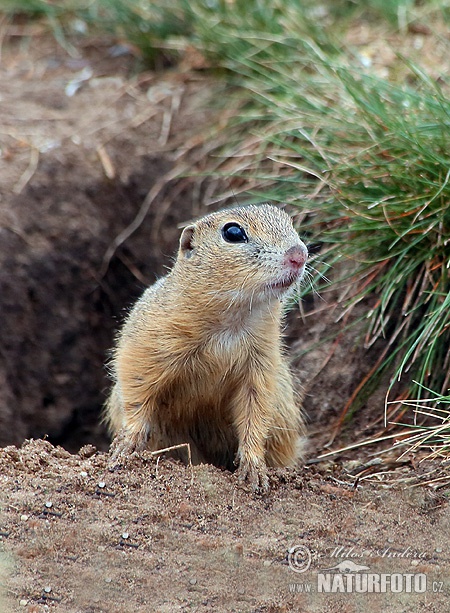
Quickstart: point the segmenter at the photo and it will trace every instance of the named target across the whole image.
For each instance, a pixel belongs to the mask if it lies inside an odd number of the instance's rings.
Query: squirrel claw
[[[125,428],[122,428],[115,437],[110,447],[110,457],[108,461],[109,466],[115,467],[116,465],[122,464],[125,459],[141,451],[145,448],[145,444],[138,437],[132,436],[127,432]]]
[[[269,481],[265,465],[261,462],[258,463],[249,461],[241,461],[237,472],[238,480],[240,484],[248,483],[253,492],[260,494],[266,494],[269,489]]]

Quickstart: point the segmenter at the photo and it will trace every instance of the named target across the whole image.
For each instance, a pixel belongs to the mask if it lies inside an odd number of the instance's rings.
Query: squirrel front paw
[[[244,458],[239,459],[239,466],[236,472],[239,483],[242,484],[246,483],[249,485],[253,492],[261,494],[267,493],[269,489],[269,481],[267,473],[267,468],[264,460]]]
[[[119,464],[134,454],[142,451],[146,448],[147,437],[142,435],[141,433],[135,434],[130,433],[126,428],[122,428],[116,435],[110,447],[110,457],[108,463],[111,466]]]

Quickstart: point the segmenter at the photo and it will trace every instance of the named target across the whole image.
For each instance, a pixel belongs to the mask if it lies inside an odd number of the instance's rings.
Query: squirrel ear
[[[194,235],[195,227],[192,225],[185,227],[181,235],[180,240],[180,252],[184,257],[189,258],[193,255],[194,251],[193,239]]]

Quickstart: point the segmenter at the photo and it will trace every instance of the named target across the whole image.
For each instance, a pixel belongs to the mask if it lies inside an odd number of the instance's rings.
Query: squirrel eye
[[[238,223],[234,222],[229,222],[223,226],[222,231],[222,235],[224,239],[228,242],[235,243],[239,243],[248,242],[248,238],[245,231]]]

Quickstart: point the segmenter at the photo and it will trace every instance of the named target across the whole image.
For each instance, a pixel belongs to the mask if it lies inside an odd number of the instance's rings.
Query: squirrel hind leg
[[[304,451],[306,439],[298,429],[294,429],[286,425],[282,432],[278,431],[272,431],[267,441],[266,448],[266,462],[269,467],[294,467],[301,462],[304,456]]]
[[[101,422],[105,424],[109,433],[112,437],[124,426],[124,411],[121,391],[118,382],[112,388],[109,396],[105,403]]]
[[[303,460],[306,440],[306,428],[299,407],[292,403],[289,407],[285,405],[282,410],[277,411],[266,442],[266,461],[268,466],[273,467],[292,467],[297,465]]]
[[[266,441],[266,463],[272,467],[292,467],[298,465],[304,456],[306,437],[306,429],[301,410],[302,393],[297,388],[287,365],[284,360],[279,370],[277,379],[278,385],[274,410],[272,414],[272,421],[269,431],[269,435]]]

